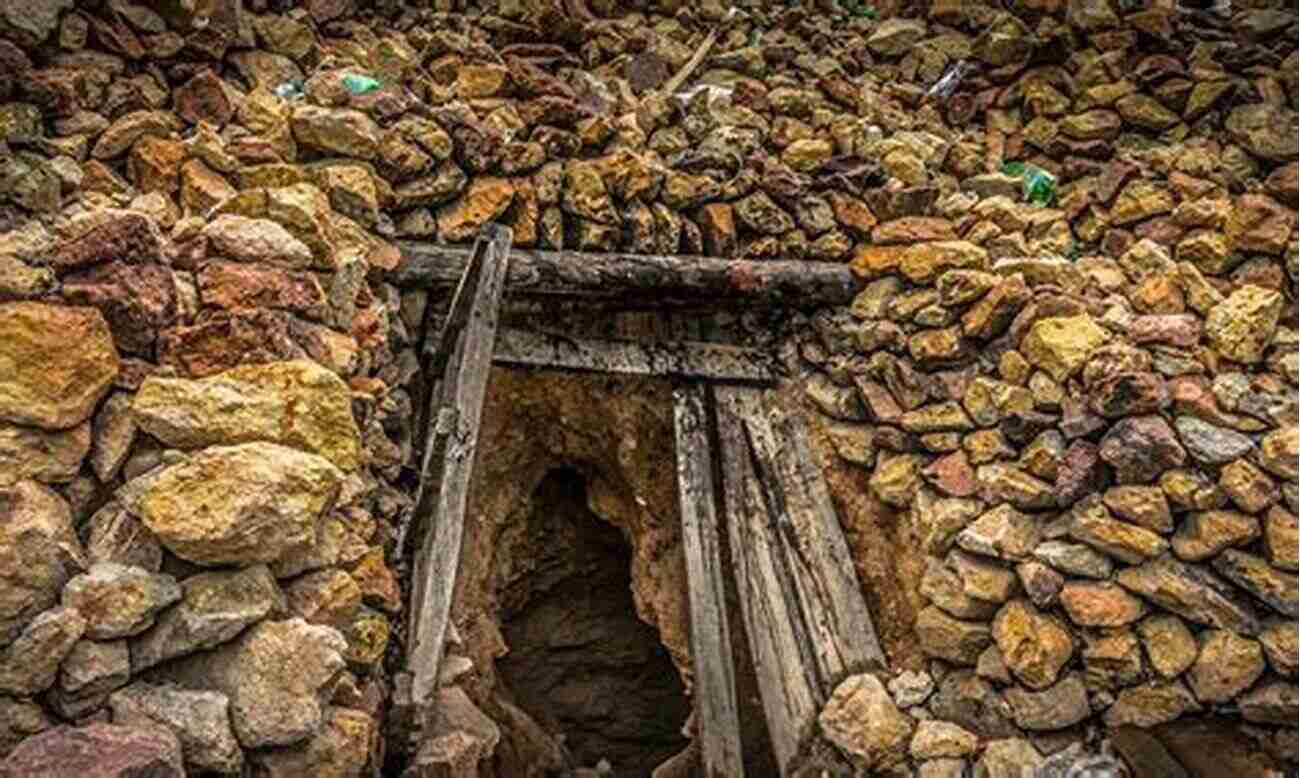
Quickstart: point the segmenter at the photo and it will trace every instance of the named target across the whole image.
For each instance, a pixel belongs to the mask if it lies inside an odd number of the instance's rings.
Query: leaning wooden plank
[[[859,287],[848,264],[786,260],[745,261],[699,257],[535,251],[513,251],[507,285],[509,293],[567,295],[622,299],[629,307],[642,306],[660,308],[708,300],[736,304],[779,304],[801,308],[850,303]],[[470,256],[466,248],[414,242],[399,243],[403,259],[387,280],[404,287],[445,287],[457,283]]]
[[[759,389],[729,385],[716,388],[718,434],[722,474],[722,492],[737,592],[773,750],[782,776],[789,775],[801,743],[811,731],[824,699],[801,640],[797,623],[799,616],[777,538],[772,530],[746,427],[746,419],[759,412]]]
[[[884,668],[886,664],[831,497],[819,470],[813,463],[804,425],[779,405],[773,392],[764,392],[761,412],[746,418],[760,481],[768,496],[769,513],[780,532],[785,561],[797,591],[808,644],[823,691],[829,693],[848,673]]]
[[[706,385],[693,382],[674,391],[677,473],[690,614],[690,635],[695,677],[693,695],[696,704],[704,778],[743,778],[744,773],[731,644],[726,610],[713,467],[714,460],[710,434]]]
[[[431,480],[421,485],[423,493],[415,511],[427,529],[417,563],[407,661],[412,678],[412,702],[418,706],[428,702],[436,686],[459,560],[470,477],[478,439],[479,423],[493,351],[500,303],[508,265],[511,237],[509,229],[490,225],[485,231],[486,240],[480,273],[463,291],[473,291],[471,306],[452,347],[441,382],[439,412],[430,420],[436,427],[426,451],[426,460],[441,451],[441,468],[431,468]]]
[[[764,351],[715,343],[695,342],[660,342],[570,337],[566,335],[509,328],[502,328],[498,335],[494,360],[499,363],[625,374],[675,376],[723,381],[756,382],[772,382],[778,377],[778,366],[774,356]]]

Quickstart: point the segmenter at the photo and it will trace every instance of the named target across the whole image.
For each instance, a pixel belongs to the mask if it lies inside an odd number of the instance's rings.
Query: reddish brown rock
[[[104,314],[119,350],[135,353],[149,353],[158,332],[172,325],[177,315],[176,285],[170,270],[162,265],[130,265],[120,262],[110,262],[67,277],[63,283],[63,295],[69,302],[96,307]]]
[[[1153,480],[1166,470],[1181,466],[1186,460],[1186,454],[1172,428],[1162,417],[1156,416],[1128,417],[1115,424],[1107,433],[1100,446],[1100,457],[1114,468],[1118,479],[1122,483],[1145,483]]]
[[[185,157],[185,149],[180,141],[150,136],[145,136],[132,147],[128,160],[128,174],[130,179],[139,190],[146,193],[157,191],[166,194],[174,193],[179,188],[179,175],[180,167]]]
[[[264,308],[279,309],[304,314],[311,318],[320,317],[326,296],[315,277],[308,273],[289,271],[274,267],[228,262],[209,262],[202,267],[197,275],[200,298],[205,305],[234,310],[250,308]]]
[[[57,245],[51,255],[51,264],[61,273],[111,261],[133,264],[159,263],[163,262],[163,247],[161,233],[154,222],[142,214],[125,211],[102,211],[86,219],[93,225],[78,235]]]
[[[206,122],[219,128],[231,120],[234,109],[225,86],[219,77],[210,70],[204,69],[184,84],[173,91],[173,103],[178,116],[193,124]]]
[[[1061,591],[1059,598],[1072,622],[1080,626],[1093,627],[1120,627],[1137,621],[1145,614],[1146,608],[1142,602],[1119,586],[1106,582],[1068,582]]]
[[[271,311],[220,311],[204,317],[200,322],[163,331],[158,337],[158,363],[177,369],[182,375],[197,378],[214,374],[237,366],[300,358],[304,355],[304,350],[291,338],[287,316]]]
[[[904,217],[876,225],[872,230],[872,242],[876,244],[913,244],[932,241],[950,241],[958,238],[951,222],[945,219],[930,217]]]
[[[161,728],[136,728],[98,723],[82,728],[63,726],[48,730],[21,743],[3,763],[3,775],[19,778],[172,778],[185,778],[180,744],[169,731]]]

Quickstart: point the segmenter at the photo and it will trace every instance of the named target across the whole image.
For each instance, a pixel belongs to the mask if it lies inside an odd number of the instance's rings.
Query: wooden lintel
[[[506,287],[510,294],[557,295],[621,300],[627,307],[660,308],[708,302],[733,305],[779,305],[801,308],[848,304],[860,288],[848,264],[790,260],[749,261],[686,256],[587,253],[571,251],[513,251]],[[447,287],[456,284],[470,258],[466,248],[415,242],[401,242],[402,263],[386,277],[399,287]]]
[[[473,260],[460,283],[450,311],[437,338],[430,343],[428,380],[441,379],[430,393],[427,423],[431,429],[424,450],[413,524],[424,537],[417,555],[406,661],[411,677],[411,698],[416,707],[429,703],[436,688],[459,561],[470,477],[478,440],[479,422],[493,353],[500,304],[509,258],[511,235],[507,228],[488,225],[475,247]]]
[[[694,670],[693,699],[695,704],[704,778],[743,778],[744,774],[732,651],[726,608],[714,474],[707,386],[694,382],[677,388],[674,393],[678,490],[690,612],[690,638]]]
[[[509,328],[502,328],[498,335],[494,359],[498,363],[620,374],[674,376],[725,382],[771,383],[777,379],[780,372],[775,358],[765,351],[715,343],[683,341],[659,342],[571,337],[560,334]]]

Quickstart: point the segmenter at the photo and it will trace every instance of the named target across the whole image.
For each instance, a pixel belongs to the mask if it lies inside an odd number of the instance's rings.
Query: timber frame
[[[459,562],[468,494],[489,370],[492,362],[549,369],[666,376],[678,382],[673,394],[678,489],[687,577],[695,706],[703,774],[709,778],[739,778],[745,774],[726,599],[726,576],[734,579],[773,751],[783,777],[791,773],[831,691],[848,673],[884,668],[885,662],[827,487],[812,461],[803,424],[780,406],[771,387],[782,378],[778,361],[766,350],[720,343],[582,337],[499,325],[502,297],[508,293],[556,300],[574,298],[626,311],[689,305],[815,307],[849,302],[857,286],[845,265],[804,262],[748,262],[700,258],[512,251],[510,229],[488,224],[471,250],[403,243],[404,262],[389,278],[400,287],[456,287],[445,317],[426,308],[420,357],[429,390],[423,412],[419,483],[413,509],[399,531],[399,551],[410,529],[416,549],[405,672],[398,680],[420,730],[430,724]]]

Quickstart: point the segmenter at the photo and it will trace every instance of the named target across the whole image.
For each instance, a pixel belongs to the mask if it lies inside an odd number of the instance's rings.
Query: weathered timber
[[[506,289],[512,294],[561,295],[621,300],[628,307],[663,308],[707,300],[717,304],[780,305],[800,307],[847,304],[860,288],[847,264],[785,260],[753,261],[698,257],[584,253],[568,251],[513,251]],[[401,242],[402,261],[387,280],[402,287],[447,287],[458,282],[470,257],[464,248],[415,242]]]
[[[693,693],[698,720],[704,778],[743,778],[744,773],[731,643],[725,605],[725,595],[713,468],[714,458],[709,427],[708,386],[694,382],[674,390],[674,401],[678,490],[690,612],[690,636],[695,678]]]
[[[659,342],[618,339],[575,338],[562,334],[507,328],[502,328],[498,335],[494,360],[499,363],[621,374],[675,376],[730,382],[772,382],[777,378],[779,366],[770,352],[715,343],[680,341]]]
[[[489,224],[480,237],[440,333],[431,346],[429,379],[442,374],[438,385],[430,394],[428,422],[432,428],[423,452],[421,473],[414,513],[414,524],[424,535],[416,563],[407,651],[407,668],[411,675],[411,695],[414,706],[427,705],[436,687],[459,560],[470,478],[478,439],[480,417],[492,358],[500,305],[509,260],[511,233],[507,228]]]
[[[723,501],[729,529],[736,582],[773,749],[783,776],[794,768],[801,744],[812,732],[819,711],[837,682],[851,672],[883,667],[885,663],[830,498],[810,458],[805,433],[798,421],[788,417],[763,391],[749,386],[717,387],[717,424],[723,476]]]

